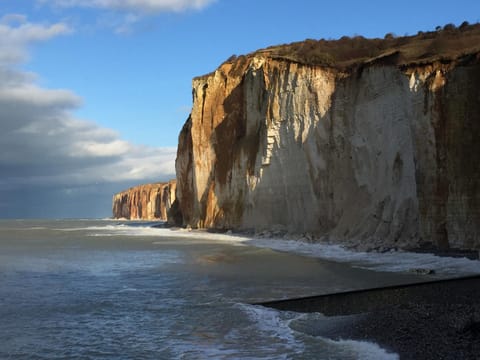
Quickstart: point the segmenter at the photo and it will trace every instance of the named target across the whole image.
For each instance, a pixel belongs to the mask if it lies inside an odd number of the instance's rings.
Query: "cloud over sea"
[[[82,104],[83,100],[71,90],[45,88],[38,84],[38,74],[22,70],[22,65],[28,61],[30,47],[35,43],[50,41],[59,36],[67,36],[74,31],[67,23],[59,22],[50,24],[30,22],[25,15],[9,14],[0,18],[0,217],[93,217],[110,215],[111,197],[113,193],[131,185],[146,182],[166,180],[174,176],[174,162],[176,149],[172,147],[165,148],[139,145],[123,140],[117,131],[100,126],[93,121],[78,118],[73,114]]]

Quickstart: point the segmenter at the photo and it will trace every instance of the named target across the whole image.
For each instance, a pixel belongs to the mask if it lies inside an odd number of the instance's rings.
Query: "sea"
[[[479,262],[465,259],[442,259],[430,255],[402,253],[381,254],[355,253],[334,245],[323,245],[285,239],[264,239],[158,227],[161,223],[106,220],[0,220],[0,359],[398,359],[398,355],[372,342],[355,341],[350,339],[331,339],[317,335],[318,326],[331,326],[346,319],[339,317],[327,317],[320,313],[308,314],[275,310],[254,304],[264,301],[306,296],[410,282],[417,276],[409,272],[410,268],[425,266],[437,269],[438,276],[448,276],[455,273],[480,273]]]

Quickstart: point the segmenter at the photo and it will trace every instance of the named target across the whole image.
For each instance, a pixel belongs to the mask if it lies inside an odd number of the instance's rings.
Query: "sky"
[[[438,1],[424,0],[420,1],[300,0],[291,1],[255,0],[0,0],[0,218],[102,218],[111,216],[112,194],[137,184],[167,180],[175,177],[174,166],[178,134],[189,114],[192,105],[191,78],[214,71],[229,56],[244,54],[269,46],[307,39],[335,39],[345,35],[362,35],[366,37],[382,37],[387,33],[402,35],[431,30],[449,23],[459,25],[464,21],[475,23],[480,21],[480,2],[476,0]]]

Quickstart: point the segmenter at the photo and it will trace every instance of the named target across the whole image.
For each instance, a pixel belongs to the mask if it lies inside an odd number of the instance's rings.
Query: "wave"
[[[214,233],[201,230],[190,230],[179,228],[172,228],[162,227],[163,222],[157,222],[151,223],[139,222],[137,223],[128,223],[108,224],[100,226],[91,226],[76,228],[62,229],[65,231],[77,231],[82,230],[90,232],[89,236],[109,236],[126,235],[134,237],[148,237],[175,238],[224,242],[240,244],[251,240],[253,238],[239,235]],[[164,242],[154,242],[154,244],[161,244]]]
[[[375,343],[365,341],[347,340],[340,340],[336,341],[328,339],[324,339],[325,342],[329,342],[334,345],[336,345],[341,348],[341,352],[351,353],[355,355],[355,359],[362,360],[380,359],[387,360],[399,360],[400,358],[398,354],[394,353],[390,353],[385,350]]]
[[[399,355],[394,353],[389,353],[378,345],[372,342],[351,340],[333,340],[323,336],[316,336],[303,331],[295,324],[300,321],[304,323],[303,329],[309,328],[307,326],[317,327],[320,319],[329,319],[329,321],[336,322],[335,317],[328,318],[321,314],[317,313],[312,313],[308,314],[277,310],[260,306],[244,304],[239,304],[235,305],[241,309],[256,326],[256,331],[260,332],[263,336],[269,336],[276,340],[280,340],[287,348],[290,354],[285,358],[292,358],[292,355],[302,354],[302,358],[308,358],[309,353],[316,356],[322,354],[324,358],[333,359],[358,359],[363,360],[372,359],[395,360],[399,360]],[[278,345],[275,345],[275,349],[278,350]]]
[[[296,338],[294,331],[290,326],[291,322],[304,314],[302,314],[291,312],[283,312],[273,309],[260,306],[239,303],[235,305],[245,313],[256,328],[251,330],[260,332],[264,336],[269,336],[280,342],[285,347],[284,351],[289,350],[289,352],[297,353],[303,353],[305,349],[305,345],[301,340]],[[278,344],[275,344],[272,340],[272,350],[278,350]]]

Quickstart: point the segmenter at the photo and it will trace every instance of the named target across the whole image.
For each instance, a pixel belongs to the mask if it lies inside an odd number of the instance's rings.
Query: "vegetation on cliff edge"
[[[282,59],[302,64],[344,68],[367,63],[382,63],[396,65],[431,63],[437,61],[448,61],[472,54],[478,54],[480,50],[480,23],[470,25],[465,21],[458,27],[452,24],[448,24],[442,27],[437,27],[435,31],[425,32],[420,31],[415,35],[398,37],[391,33],[386,34],[384,38],[375,38],[369,39],[362,36],[349,37],[345,36],[337,40],[328,40],[322,39],[318,40],[308,39],[303,41],[269,47],[247,55],[247,57],[261,55],[276,59]],[[232,56],[225,62],[243,61],[245,56]]]

